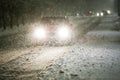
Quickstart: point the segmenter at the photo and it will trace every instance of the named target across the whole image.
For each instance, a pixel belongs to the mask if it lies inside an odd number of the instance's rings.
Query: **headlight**
[[[57,35],[59,38],[59,40],[66,40],[71,38],[71,32],[70,28],[66,25],[62,26],[58,26],[60,27],[57,29]]]
[[[33,37],[37,39],[45,39],[46,37],[46,33],[45,29],[41,27],[42,28],[35,28],[33,32]]]
[[[108,12],[106,13],[111,14],[111,11],[109,10],[106,11]]]
[[[102,15],[100,16],[104,16],[104,13],[103,12],[99,13]]]
[[[100,16],[100,13],[95,14],[98,16]]]

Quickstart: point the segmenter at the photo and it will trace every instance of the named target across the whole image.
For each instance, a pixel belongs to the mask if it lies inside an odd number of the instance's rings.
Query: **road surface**
[[[88,42],[85,40],[77,40],[79,41],[75,44],[70,46],[34,46],[28,47],[29,43],[24,42],[26,38],[23,37],[22,34],[16,34],[18,35],[4,36],[3,35],[2,40],[0,37],[0,80],[119,80],[120,78],[120,42],[115,42],[99,41],[95,41],[91,40]],[[90,30],[94,30],[90,27],[95,27],[102,23],[100,18],[88,18],[90,19],[77,20],[75,21],[77,25],[75,26],[81,26],[86,28]],[[87,34],[87,29],[86,32],[80,32],[83,34]],[[24,46],[22,45],[26,43]]]

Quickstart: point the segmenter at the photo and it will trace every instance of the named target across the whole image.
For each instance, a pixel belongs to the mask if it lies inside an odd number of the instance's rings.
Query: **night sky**
[[[30,21],[38,18],[41,16],[67,16],[65,15],[69,16],[73,16],[77,13],[83,14],[83,13],[88,11],[91,10],[95,12],[98,11],[102,11],[104,9],[112,9],[113,7],[113,2],[110,0],[0,0],[0,26],[4,27],[5,30],[7,25],[8,27],[8,25],[12,27],[13,25],[17,25],[18,27],[21,23],[23,24],[27,22],[32,22]]]

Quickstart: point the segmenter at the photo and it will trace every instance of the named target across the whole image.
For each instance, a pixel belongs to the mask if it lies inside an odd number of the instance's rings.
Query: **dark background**
[[[103,9],[109,9],[114,10],[113,8],[115,7],[114,2],[114,0],[0,0],[0,28],[3,28],[4,31],[7,27],[13,28],[13,26],[17,26],[18,28],[21,24],[23,25],[27,23],[35,22],[36,21],[42,16],[73,16],[77,13],[81,14],[81,15],[85,12],[90,10],[95,11],[99,11]]]

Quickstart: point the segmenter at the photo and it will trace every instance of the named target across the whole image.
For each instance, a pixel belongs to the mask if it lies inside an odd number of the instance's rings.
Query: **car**
[[[72,23],[68,17],[41,17],[38,23],[34,28],[32,32],[33,38],[38,41],[40,42],[38,43],[43,43],[49,45],[57,45],[55,44],[62,45],[69,44],[73,43],[74,39],[73,41],[74,37],[74,28]]]
[[[93,16],[94,14],[94,12],[92,11],[87,11],[83,14],[86,16]]]

